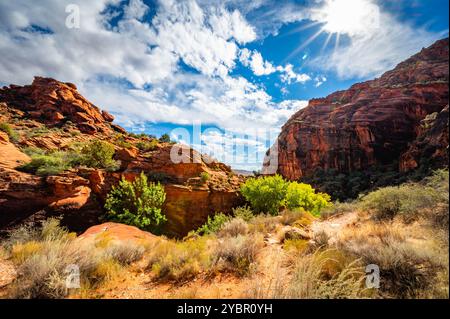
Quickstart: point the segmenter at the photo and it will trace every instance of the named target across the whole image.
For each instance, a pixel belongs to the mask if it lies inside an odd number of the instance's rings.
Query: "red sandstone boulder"
[[[89,228],[82,234],[77,238],[80,240],[88,240],[98,238],[99,235],[102,238],[106,238],[105,237],[125,242],[128,241],[132,241],[140,243],[143,241],[154,241],[159,239],[159,237],[147,232],[141,230],[136,227],[122,224],[118,223],[109,222],[93,226]]]

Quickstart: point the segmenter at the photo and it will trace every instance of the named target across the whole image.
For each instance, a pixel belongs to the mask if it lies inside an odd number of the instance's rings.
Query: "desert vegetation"
[[[52,175],[57,174],[75,167],[82,166],[105,169],[113,171],[118,168],[118,162],[113,159],[115,151],[113,146],[107,142],[98,140],[94,140],[89,143],[75,143],[65,150],[46,150],[34,147],[27,147],[22,150],[31,157],[31,161],[21,166],[20,169],[39,175]]]
[[[100,235],[90,242],[80,241],[54,220],[47,220],[39,230],[25,227],[14,231],[3,244],[2,258],[12,260],[20,274],[8,290],[9,296],[25,298],[37,297],[56,298],[71,296],[91,297],[108,287],[127,290],[120,285],[121,280],[137,280],[143,275],[156,287],[171,287],[179,292],[166,295],[177,297],[186,294],[201,298],[203,287],[213,285],[220,287],[232,279],[236,281],[233,297],[266,298],[448,298],[448,170],[439,170],[418,183],[408,183],[395,187],[380,188],[351,202],[330,204],[326,194],[319,194],[327,203],[322,206],[304,199],[316,193],[309,187],[294,183],[293,206],[283,204],[272,206],[243,206],[235,208],[232,214],[217,213],[209,217],[206,222],[183,239],[172,239],[161,236],[145,242],[135,243],[116,241]],[[162,218],[162,211],[155,208],[161,204],[163,193],[158,185],[150,182],[142,174],[133,182],[122,181],[109,196],[107,207],[118,220],[147,229],[141,222],[147,218],[153,222]],[[82,276],[82,288],[73,291],[64,287],[64,268],[73,263],[79,265]],[[365,266],[373,264],[380,268],[380,288],[367,286]],[[329,220],[338,226],[334,232],[326,227]],[[282,183],[282,178],[275,177],[263,181]],[[285,194],[289,193],[286,186],[279,187]],[[279,196],[277,203],[287,200]]]
[[[123,178],[118,185],[113,187],[106,199],[105,206],[107,219],[130,225],[136,226],[142,229],[148,230],[154,233],[159,233],[160,226],[167,220],[162,212],[161,208],[165,200],[166,195],[163,187],[158,183],[149,182],[147,176],[141,173],[134,181],[130,182]]]

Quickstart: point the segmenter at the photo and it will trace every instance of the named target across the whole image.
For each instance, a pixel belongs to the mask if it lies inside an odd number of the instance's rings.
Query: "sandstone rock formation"
[[[398,65],[394,70],[384,73],[380,78],[362,83],[355,84],[348,90],[335,92],[324,98],[310,100],[308,106],[294,114],[283,127],[278,139],[278,155],[273,150],[265,161],[269,162],[271,156],[276,156],[278,161],[278,172],[289,179],[295,180],[313,173],[318,167],[325,170],[334,169],[340,172],[360,170],[376,165],[390,164],[400,161],[399,169],[406,170],[418,167],[417,157],[424,142],[415,142],[417,138],[432,140],[436,145],[429,155],[444,162],[448,152],[448,133],[445,133],[445,124],[440,124],[430,131],[431,137],[424,137],[421,128],[421,122],[427,115],[442,111],[448,103],[449,57],[449,38],[439,41]]]
[[[0,102],[6,102],[9,107],[26,112],[27,117],[37,120],[46,124],[59,124],[65,121],[70,121],[76,124],[81,132],[92,134],[98,131],[104,133],[111,133],[112,127],[106,123],[112,122],[113,118],[109,113],[100,111],[97,107],[84,98],[81,94],[79,94],[75,85],[71,83],[63,83],[50,78],[36,77],[31,85],[23,86],[12,85],[0,89]]]
[[[167,193],[164,211],[168,219],[165,231],[167,235],[182,236],[204,223],[208,215],[218,212],[230,212],[232,208],[242,202],[238,190],[242,178],[232,173],[231,169],[222,163],[206,161],[199,153],[186,146],[176,145],[169,143],[158,143],[149,150],[138,149],[139,142],[150,142],[149,137],[138,137],[128,133],[121,127],[113,123],[113,116],[95,106],[78,93],[75,85],[68,83],[62,83],[53,79],[36,77],[31,85],[23,86],[12,85],[0,89],[0,122],[7,123],[17,132],[18,138],[14,141],[10,140],[7,134],[0,130],[0,232],[23,223],[33,223],[49,216],[57,215],[62,217],[62,223],[74,231],[80,232],[91,226],[99,223],[99,218],[103,213],[102,209],[107,193],[123,178],[131,180],[144,171],[151,179],[163,182]],[[114,145],[115,151],[115,159],[121,161],[120,169],[114,172],[98,169],[77,167],[53,176],[39,176],[21,171],[19,166],[31,160],[23,151],[27,146],[47,151],[69,150],[73,145],[91,141],[93,138],[105,140]],[[210,176],[207,181],[203,181],[200,176],[204,172]],[[171,153],[176,155],[177,161],[172,161]]]

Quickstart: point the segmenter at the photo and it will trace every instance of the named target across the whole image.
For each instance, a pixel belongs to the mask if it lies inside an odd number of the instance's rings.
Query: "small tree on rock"
[[[166,197],[164,189],[159,183],[148,182],[147,176],[143,172],[132,183],[123,178],[117,187],[113,187],[106,199],[105,207],[107,211],[106,217],[111,220],[138,227],[154,233],[158,233],[163,223],[167,220],[161,209]]]

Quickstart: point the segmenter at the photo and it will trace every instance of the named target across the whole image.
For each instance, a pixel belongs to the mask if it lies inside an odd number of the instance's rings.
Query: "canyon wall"
[[[308,106],[294,114],[283,127],[278,139],[278,154],[272,150],[266,159],[266,164],[276,155],[278,162],[278,173],[291,180],[296,180],[304,176],[311,175],[318,168],[326,170],[334,169],[340,172],[348,172],[365,169],[372,166],[399,163],[399,170],[405,171],[418,167],[421,157],[430,156],[430,161],[442,164],[448,160],[448,116],[445,121],[445,109],[448,104],[449,54],[449,43],[448,38],[439,41],[403,62],[394,69],[385,73],[379,78],[354,85],[347,90],[335,92],[324,98],[314,99],[310,101]],[[439,118],[434,129],[423,129],[423,121],[427,116]],[[434,143],[434,147],[424,150],[427,138]]]

